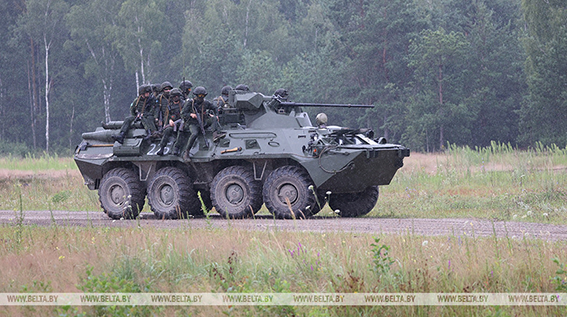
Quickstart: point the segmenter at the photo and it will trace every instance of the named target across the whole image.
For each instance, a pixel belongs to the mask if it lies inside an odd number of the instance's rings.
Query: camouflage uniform
[[[163,137],[159,145],[160,150],[156,153],[159,155],[164,155],[164,147],[167,143],[169,139],[178,129],[181,124],[181,112],[183,104],[181,100],[182,95],[181,91],[177,87],[171,91],[170,96],[170,101],[163,114],[164,129],[163,130]],[[170,123],[173,122],[173,125]]]
[[[157,130],[154,121],[154,117],[155,99],[151,95],[146,98],[144,93],[151,93],[151,86],[147,85],[144,85],[139,88],[139,95],[132,103],[130,107],[130,116],[124,119],[119,135],[112,136],[115,140],[121,143],[131,127],[132,123],[138,120],[140,120],[144,128],[149,136]]]
[[[165,91],[168,86],[170,90],[174,87],[167,81],[161,84],[161,92],[156,99],[156,105],[154,115],[155,120],[156,118],[156,127],[161,130],[165,124],[167,124],[166,116],[164,116],[167,110],[168,106],[170,102],[170,91]]]
[[[221,95],[213,99],[213,105],[219,114],[221,114],[223,110],[223,109],[230,108],[230,106],[228,102],[229,94],[229,93],[232,89],[232,87],[230,86],[224,86],[221,90]]]
[[[201,128],[198,119],[191,117],[191,114],[198,114],[202,120],[203,128],[212,127],[213,131],[213,138],[218,138],[220,134],[220,128],[216,114],[216,110],[210,101],[203,99],[206,94],[206,90],[202,87],[197,87],[194,91],[195,98],[187,100],[184,105],[181,114],[183,121],[183,130],[178,131],[178,136],[175,145],[176,153],[181,145],[184,145],[179,154],[182,154],[191,149],[198,136],[201,132]],[[197,97],[198,94],[204,97]],[[205,92],[202,95],[201,92]]]

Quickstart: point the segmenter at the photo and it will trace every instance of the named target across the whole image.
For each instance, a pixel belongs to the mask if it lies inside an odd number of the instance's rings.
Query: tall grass
[[[444,237],[424,237],[416,235],[379,235],[344,233],[308,233],[277,231],[251,232],[239,230],[178,229],[168,230],[149,228],[122,229],[55,227],[47,228],[25,227],[20,244],[13,244],[14,233],[11,227],[0,227],[0,283],[3,292],[274,292],[319,292],[326,293],[405,292],[414,293],[447,292],[495,293],[504,292],[556,292],[565,275],[560,271],[567,260],[566,241],[521,240],[510,238],[480,238],[464,235],[452,235]],[[409,314],[426,315],[519,315],[524,316],[563,315],[567,312],[565,308],[538,307],[259,307],[147,308],[127,308],[132,315],[177,314],[279,315],[344,316]],[[82,307],[71,310],[74,314],[119,315],[126,312],[97,308]],[[18,313],[18,309],[0,307],[0,314]],[[45,312],[61,312],[62,308],[44,308]]]
[[[533,149],[522,151],[514,149],[509,145],[493,143],[491,147],[476,149],[449,145],[446,153],[434,155],[414,153],[404,161],[405,165],[396,175],[390,185],[381,187],[381,197],[374,211],[369,215],[384,217],[471,217],[500,220],[532,221],[564,224],[567,219],[567,172],[567,149],[539,146]]]
[[[56,155],[48,155],[44,154],[39,156],[32,154],[27,154],[24,158],[17,156],[8,156],[0,158],[0,169],[14,170],[35,171],[35,172],[53,170],[57,170],[76,169],[76,166],[71,157],[60,157]]]

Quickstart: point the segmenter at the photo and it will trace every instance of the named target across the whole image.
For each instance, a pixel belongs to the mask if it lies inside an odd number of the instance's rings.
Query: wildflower
[[[311,190],[315,189],[314,188],[314,186],[313,185],[309,185],[308,189]]]
[[[334,212],[337,214],[341,213],[340,212],[339,208],[338,210],[337,208]]]
[[[532,215],[532,211],[530,210],[531,211],[527,211],[527,216],[531,216]]]
[[[514,214],[512,218],[514,219],[518,218],[517,217],[516,213],[515,216]]]
[[[326,194],[326,195],[330,195],[333,193],[331,191],[327,191]]]
[[[422,247],[423,245],[424,247],[428,245],[428,241],[426,240],[425,239],[422,243]]]
[[[544,218],[545,217],[548,217],[548,213],[543,213]]]

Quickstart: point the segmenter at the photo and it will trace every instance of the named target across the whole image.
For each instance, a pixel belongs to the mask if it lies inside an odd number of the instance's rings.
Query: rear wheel
[[[220,171],[214,178],[211,187],[211,195],[212,203],[216,210],[221,216],[231,218],[243,218],[251,216],[261,208],[262,204],[261,182],[254,180],[252,171],[242,166],[230,166]]]
[[[173,167],[166,167],[157,171],[150,181],[148,188],[148,199],[150,207],[158,219],[173,219],[186,218],[188,214],[200,211],[200,203],[193,188],[190,178],[180,169]]]
[[[379,191],[378,186],[372,186],[361,192],[341,194],[331,194],[329,200],[329,207],[334,210],[339,210],[339,215],[343,217],[356,217],[368,214],[376,205],[379,195]]]
[[[132,170],[124,168],[115,168],[106,173],[101,180],[99,191],[99,200],[104,211],[111,219],[133,219],[137,217],[144,206],[145,190],[144,186],[138,179],[136,173]]]
[[[294,166],[282,166],[271,172],[264,183],[263,192],[263,196],[266,207],[272,214],[278,218],[306,218],[316,213],[322,208],[325,203],[322,196],[316,198],[312,181],[308,174],[301,168]]]

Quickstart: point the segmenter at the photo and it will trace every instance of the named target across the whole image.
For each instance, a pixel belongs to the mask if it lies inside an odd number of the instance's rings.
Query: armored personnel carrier
[[[173,219],[203,215],[204,210],[213,208],[224,217],[233,218],[250,217],[264,205],[276,218],[306,218],[319,212],[327,202],[336,213],[344,217],[354,217],[368,214],[377,203],[380,185],[388,185],[410,151],[401,145],[389,144],[383,138],[375,139],[371,130],[342,128],[337,126],[313,125],[308,115],[302,108],[327,106],[356,108],[373,107],[372,105],[334,105],[285,102],[275,96],[267,96],[254,92],[241,92],[232,90],[229,96],[229,106],[219,116],[219,121],[227,136],[213,143],[212,131],[205,131],[190,151],[192,156],[188,159],[172,154],[173,138],[168,141],[164,155],[157,155],[159,140],[145,139],[146,131],[135,123],[122,144],[113,141],[112,137],[121,127],[121,120],[104,124],[93,132],[83,133],[81,142],[75,150],[74,159],[89,189],[98,190],[101,207],[109,217],[131,219],[137,217],[145,203],[146,195],[150,207],[158,219]]]

